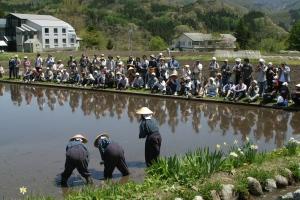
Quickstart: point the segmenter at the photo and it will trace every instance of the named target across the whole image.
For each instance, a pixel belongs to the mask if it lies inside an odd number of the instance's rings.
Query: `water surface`
[[[0,198],[19,198],[19,187],[26,186],[29,193],[40,194],[62,197],[63,191],[56,184],[57,175],[63,171],[65,159],[65,147],[69,138],[76,133],[83,133],[90,141],[87,145],[91,154],[90,168],[96,183],[103,177],[103,166],[99,166],[100,158],[99,151],[92,146],[93,140],[97,133],[105,131],[110,133],[113,140],[119,143],[125,149],[125,155],[131,171],[130,180],[141,181],[144,175],[144,140],[138,140],[138,134],[139,116],[135,115],[135,110],[142,106],[147,106],[155,112],[155,117],[159,123],[163,139],[162,148],[162,155],[166,156],[185,153],[198,147],[209,147],[214,149],[216,144],[233,144],[233,140],[243,141],[248,137],[258,144],[260,150],[272,150],[283,145],[291,136],[296,137],[300,132],[300,113],[243,106],[238,106],[157,98],[74,90],[7,84],[0,84],[0,119],[1,129],[0,134],[1,138],[0,143]],[[69,182],[73,186],[82,184],[77,172],[74,172]],[[116,181],[120,177],[120,173],[115,171]]]

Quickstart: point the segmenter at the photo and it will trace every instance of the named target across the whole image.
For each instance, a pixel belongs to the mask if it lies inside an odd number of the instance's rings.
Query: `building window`
[[[54,39],[54,44],[58,44],[58,39]]]
[[[49,36],[49,28],[45,28],[44,30],[45,32],[45,36]]]
[[[45,39],[45,44],[49,44],[49,39]]]
[[[33,39],[33,35],[31,33],[29,36],[30,39]]]
[[[188,42],[189,46],[192,46],[192,42]]]
[[[58,34],[58,30],[59,29],[55,28],[53,30],[55,36],[59,35]]]
[[[66,29],[64,28],[62,28],[62,33],[65,34],[66,33]]]
[[[70,41],[70,43],[75,43],[75,39],[73,38],[71,38]]]

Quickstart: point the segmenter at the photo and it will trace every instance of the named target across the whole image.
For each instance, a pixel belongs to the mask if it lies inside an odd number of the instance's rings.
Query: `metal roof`
[[[28,14],[13,13],[9,13],[12,15],[16,17],[21,19],[32,20],[60,20],[50,15],[44,15]]]
[[[193,41],[200,41],[217,40],[231,40],[236,41],[236,39],[233,35],[229,34],[221,34],[218,36],[217,34],[216,36],[212,34],[195,33],[182,33]]]
[[[37,30],[25,24],[22,24],[21,27],[16,27],[17,29],[23,32],[37,32]]]
[[[40,26],[45,27],[45,26],[48,27],[68,27],[69,29],[73,29],[73,27],[69,24],[68,23],[61,20],[28,20]]]
[[[6,42],[2,40],[0,40],[0,46],[2,46],[0,47],[7,46]]]

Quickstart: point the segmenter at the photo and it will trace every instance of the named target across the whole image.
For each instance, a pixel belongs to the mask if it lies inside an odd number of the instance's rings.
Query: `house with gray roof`
[[[75,30],[70,24],[50,15],[21,14],[17,13],[10,13],[6,18],[5,35],[8,41],[9,51],[32,52],[52,51],[63,50],[75,50],[79,48],[79,42],[80,38],[77,37]]]
[[[177,48],[183,50],[192,50],[207,51],[211,51],[219,49],[227,49],[232,50],[236,48],[236,39],[233,35],[229,34],[214,34],[194,33],[183,33],[182,35],[173,41],[172,48]]]

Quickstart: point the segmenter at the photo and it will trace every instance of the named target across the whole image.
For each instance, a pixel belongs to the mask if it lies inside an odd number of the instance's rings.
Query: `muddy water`
[[[103,166],[99,166],[100,156],[98,150],[92,146],[93,139],[99,132],[106,131],[110,133],[113,140],[121,144],[124,148],[129,167],[132,173],[130,180],[141,181],[144,175],[144,140],[138,140],[138,117],[134,111],[141,106],[149,106],[155,113],[155,117],[158,121],[163,139],[162,150],[162,155],[165,156],[183,153],[198,147],[207,147],[215,148],[215,144],[232,144],[234,140],[243,141],[248,137],[257,143],[261,150],[272,150],[283,145],[291,136],[296,137],[300,132],[300,113],[291,113],[277,110],[216,104],[166,99],[103,93],[27,86],[0,84],[0,124],[1,128],[0,135],[0,198],[19,198],[19,187],[26,186],[30,194],[41,194],[62,197],[63,192],[57,185],[58,174],[63,171],[65,155],[65,147],[69,137],[76,133],[84,133],[90,141],[88,145],[91,155],[90,169],[97,184],[103,176]],[[73,186],[83,185],[76,171],[68,183]],[[117,182],[120,175],[116,170],[115,177]]]

